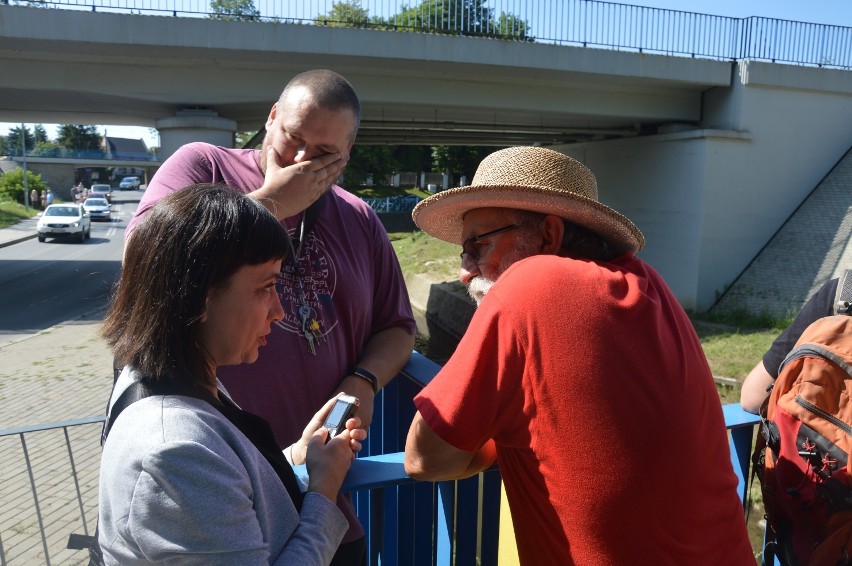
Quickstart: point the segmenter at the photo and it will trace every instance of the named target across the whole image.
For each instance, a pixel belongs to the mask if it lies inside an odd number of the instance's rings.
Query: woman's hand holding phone
[[[360,428],[361,422],[357,416],[350,416],[353,411],[347,411],[346,405],[357,405],[357,399],[340,394],[330,400],[316,413],[303,432],[302,438],[293,446],[292,455],[295,464],[307,463],[309,478],[308,491],[315,491],[321,493],[331,500],[335,500],[347,472],[355,455],[362,448],[361,441],[367,438],[367,430]],[[343,420],[343,429],[336,425]],[[339,432],[333,436],[329,429]]]

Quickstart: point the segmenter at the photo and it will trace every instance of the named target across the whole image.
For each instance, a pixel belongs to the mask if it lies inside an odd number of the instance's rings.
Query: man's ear
[[[278,101],[272,105],[268,118],[265,125],[267,131],[269,131],[274,121],[277,114],[277,109]]]
[[[544,220],[544,224],[541,232],[542,240],[541,254],[547,254],[558,255],[561,248],[564,231],[564,224],[562,218],[555,215],[547,215]]]

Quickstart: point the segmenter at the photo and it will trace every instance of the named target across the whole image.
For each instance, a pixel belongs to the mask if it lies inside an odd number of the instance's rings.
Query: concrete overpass
[[[701,118],[701,92],[731,83],[730,64],[724,62],[467,37],[272,23],[239,22],[0,6],[0,118],[12,122],[124,124],[158,128],[165,154],[185,141],[184,129],[258,131],[284,84],[296,73],[313,68],[333,68],[351,80],[363,102],[363,120],[359,143],[512,145],[537,143],[548,144],[637,135],[642,129],[672,122],[697,123]]]
[[[352,81],[363,102],[363,123],[358,143],[431,144],[549,144],[586,162],[597,174],[602,201],[629,215],[645,233],[648,244],[642,255],[667,278],[684,307],[706,311],[743,270],[852,145],[852,72],[742,60],[730,62],[478,38],[274,23],[228,22],[200,19],[67,11],[0,5],[0,119],[12,122],[127,124],[159,128],[164,157],[185,141],[200,139],[228,145],[232,131],[259,130],[273,101],[290,76],[309,68],[337,69]],[[803,289],[810,289],[843,266],[842,253],[816,273],[795,273]],[[844,246],[849,239],[841,221],[833,232]]]

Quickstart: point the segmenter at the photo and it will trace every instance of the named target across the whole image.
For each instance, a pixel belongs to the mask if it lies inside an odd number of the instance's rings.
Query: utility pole
[[[26,155],[26,146],[25,137],[26,131],[24,122],[21,125],[21,136],[22,158],[23,181],[25,210],[29,210],[30,203],[29,202],[29,195],[27,174]]]

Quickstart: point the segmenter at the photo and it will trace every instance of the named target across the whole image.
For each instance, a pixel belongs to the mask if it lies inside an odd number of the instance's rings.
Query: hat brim
[[[418,227],[434,237],[460,246],[462,241],[463,218],[468,211],[479,208],[503,208],[523,210],[556,215],[601,235],[620,253],[637,252],[644,247],[644,237],[641,232],[628,218],[607,206],[583,196],[542,186],[470,185],[440,192],[420,202],[412,212],[412,218]]]

